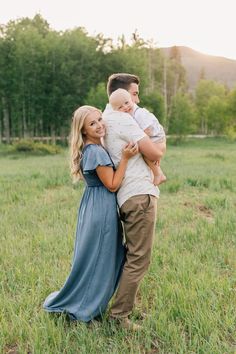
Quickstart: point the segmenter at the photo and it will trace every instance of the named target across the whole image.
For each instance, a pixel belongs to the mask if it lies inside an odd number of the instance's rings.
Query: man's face
[[[134,83],[131,83],[129,87],[128,92],[130,93],[132,101],[137,104],[140,102],[139,97],[139,88],[138,84]]]

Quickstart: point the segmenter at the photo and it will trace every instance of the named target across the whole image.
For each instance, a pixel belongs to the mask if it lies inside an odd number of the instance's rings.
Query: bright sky
[[[48,22],[53,29],[58,30],[72,29],[75,27],[84,27],[91,36],[102,32],[107,37],[111,37],[116,41],[118,36],[124,34],[128,41],[136,28],[140,36],[146,40],[151,39],[155,42],[158,47],[163,47],[175,45],[181,45],[188,46],[203,53],[236,59],[235,21],[236,7],[236,0],[230,0],[110,0],[22,0],[18,1],[14,0],[5,0],[0,6],[0,24],[6,24],[10,20],[14,20],[21,17],[28,17],[32,18],[36,13],[40,13]]]

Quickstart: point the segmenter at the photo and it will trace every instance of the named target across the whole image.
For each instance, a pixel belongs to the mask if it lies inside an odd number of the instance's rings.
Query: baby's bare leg
[[[154,173],[154,184],[157,185],[158,185],[166,181],[167,179],[160,166],[160,161],[162,160],[158,160],[157,162],[158,166],[158,173],[156,176]],[[161,149],[163,152],[164,154],[166,151],[166,142],[165,140],[163,141],[159,141],[155,142],[154,140],[154,144],[158,146],[158,149]]]
[[[153,173],[154,177],[153,181],[154,185],[158,185],[166,181],[166,177],[160,167],[160,161],[156,161],[156,162],[151,161],[144,157],[144,159],[148,166],[149,166]]]
[[[154,184],[156,185],[160,185],[160,184],[165,182],[167,179],[160,166],[158,166],[158,175],[154,175]]]

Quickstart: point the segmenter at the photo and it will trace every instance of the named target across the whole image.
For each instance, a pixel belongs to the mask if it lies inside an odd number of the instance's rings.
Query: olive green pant
[[[151,254],[156,218],[157,198],[151,195],[144,195],[137,195],[130,198],[121,206],[120,211],[121,220],[123,221],[127,251],[126,259],[120,281],[117,292],[115,296],[114,301],[111,307],[111,317],[127,317],[132,312],[138,287],[148,268],[150,263]]]

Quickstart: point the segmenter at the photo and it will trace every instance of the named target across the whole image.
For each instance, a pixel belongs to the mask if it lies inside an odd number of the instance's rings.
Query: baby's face
[[[133,108],[133,103],[131,99],[131,98],[126,97],[124,98],[118,102],[117,109],[118,111],[125,112],[131,114],[132,114]]]
[[[118,89],[112,93],[109,98],[109,101],[113,109],[117,111],[128,113],[132,115],[134,107],[134,102],[133,104],[132,98],[129,92],[124,89]]]

